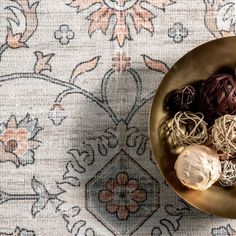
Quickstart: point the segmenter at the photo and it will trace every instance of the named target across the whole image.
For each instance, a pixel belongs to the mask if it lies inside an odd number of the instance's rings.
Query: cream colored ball
[[[183,151],[178,157],[175,164],[175,168],[177,176],[183,185],[187,186],[189,188],[202,191],[207,189],[211,187],[219,178],[221,173],[221,165],[218,154],[215,151],[204,145],[193,144],[186,147]]]

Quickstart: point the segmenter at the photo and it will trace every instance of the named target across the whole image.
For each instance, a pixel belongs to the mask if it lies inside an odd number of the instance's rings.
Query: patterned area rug
[[[0,183],[0,235],[29,236],[65,236],[69,235],[100,236],[120,235],[125,236],[194,235],[236,236],[236,222],[208,215],[192,208],[176,196],[164,181],[152,160],[147,130],[149,108],[156,89],[164,75],[176,60],[195,47],[210,40],[236,34],[235,0],[68,0],[0,0]]]

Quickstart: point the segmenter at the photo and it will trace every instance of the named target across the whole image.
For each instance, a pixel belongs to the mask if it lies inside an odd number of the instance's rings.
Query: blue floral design
[[[35,235],[34,231],[30,231],[25,229],[22,229],[20,233],[20,236],[35,236]]]
[[[1,233],[0,231],[0,235],[7,236],[35,236],[35,232],[30,230],[19,228],[21,227],[16,227],[16,228],[13,233],[9,234],[4,232],[5,233]]]
[[[228,226],[221,226],[217,228],[213,228],[211,232],[212,236],[231,236],[235,235],[236,231],[232,228],[230,224],[226,225]]]
[[[183,24],[179,22],[178,22],[174,24],[173,27],[168,29],[168,36],[171,38],[173,38],[173,41],[176,43],[181,43],[183,40],[183,38],[187,37],[188,33],[188,29],[184,27],[183,28]]]
[[[75,34],[69,27],[68,25],[61,25],[59,28],[59,30],[55,31],[54,35],[55,39],[59,40],[60,44],[63,45],[68,45],[71,39],[72,40],[74,38]]]

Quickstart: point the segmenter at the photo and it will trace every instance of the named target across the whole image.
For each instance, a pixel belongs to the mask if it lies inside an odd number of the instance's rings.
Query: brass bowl
[[[161,133],[161,122],[167,113],[164,109],[164,100],[167,94],[168,94],[175,89],[183,87],[188,84],[197,81],[206,79],[210,76],[224,69],[232,70],[233,71],[236,66],[236,37],[229,37],[227,38],[218,39],[204,44],[191,51],[184,56],[171,68],[162,81],[158,89],[152,104],[149,122],[149,132],[154,158],[162,174],[167,181],[173,188],[178,195],[193,206],[208,213],[224,217],[236,219],[236,187],[224,188],[217,183],[207,190],[203,191],[197,191],[188,189],[181,184],[177,178],[174,168],[174,164],[178,154],[173,154],[168,145],[166,145],[165,139]]]

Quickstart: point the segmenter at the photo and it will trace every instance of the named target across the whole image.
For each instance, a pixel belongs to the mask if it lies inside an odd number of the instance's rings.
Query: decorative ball
[[[236,116],[234,115],[225,115],[215,120],[215,122],[211,129],[211,140],[213,145],[216,150],[222,152],[221,156],[223,160],[224,159],[228,159],[233,157],[236,153]]]
[[[198,144],[202,144],[203,143],[207,140],[208,136],[207,128],[207,124],[204,120],[204,118],[203,114],[199,113],[194,113],[186,111],[187,112],[180,112],[176,113],[174,117],[170,120],[169,127],[170,131],[170,135],[173,141],[178,147],[187,146],[194,143]]]
[[[219,178],[219,183],[223,186],[225,187],[232,186],[236,183],[236,166],[232,161],[228,161],[226,160],[221,162],[221,168],[222,168],[220,177]]]
[[[221,164],[218,155],[215,151],[204,145],[193,144],[185,148],[183,152],[179,155],[175,163],[175,168],[177,176],[181,183],[189,188],[202,191],[207,189],[213,185],[219,178],[221,173]]]
[[[215,75],[209,78],[205,81],[203,81],[200,87],[199,98],[199,109],[204,115],[207,122],[211,123],[215,119],[221,116],[228,114],[236,114],[236,81],[234,75],[224,74],[219,75]]]
[[[184,111],[191,110],[195,101],[196,95],[196,91],[193,86],[188,85],[183,88],[176,90],[166,97],[165,106],[166,110],[169,111],[175,112],[178,111]]]

